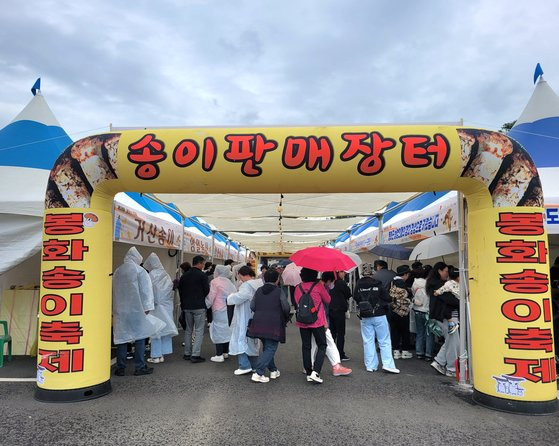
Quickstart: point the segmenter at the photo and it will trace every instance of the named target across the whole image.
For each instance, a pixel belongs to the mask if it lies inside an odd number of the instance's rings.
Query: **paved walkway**
[[[236,365],[234,357],[221,364],[210,363],[194,364],[182,360],[181,339],[175,338],[175,354],[162,364],[157,364],[154,375],[139,377],[130,375],[112,378],[113,392],[108,396],[87,402],[68,404],[45,404],[33,400],[34,383],[0,383],[0,445],[60,444],[67,445],[281,445],[455,445],[518,444],[556,445],[559,437],[559,415],[534,417],[512,415],[489,410],[472,403],[469,395],[458,392],[451,379],[437,374],[425,362],[414,359],[396,361],[402,374],[368,373],[364,370],[358,320],[351,318],[348,329],[347,354],[353,359],[345,364],[355,369],[350,377],[333,377],[327,363],[323,369],[324,385],[308,384],[301,370],[300,338],[294,326],[289,327],[287,344],[280,346],[276,362],[281,371],[281,378],[266,384],[251,383],[250,375],[239,377],[232,375]],[[207,332],[202,353],[208,359],[214,353]],[[0,373],[0,377],[8,375],[9,363]]]

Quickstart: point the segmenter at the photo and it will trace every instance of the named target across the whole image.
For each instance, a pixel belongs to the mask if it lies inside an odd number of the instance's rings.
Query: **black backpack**
[[[318,312],[321,305],[315,308],[314,302],[310,293],[318,282],[315,282],[306,293],[300,284],[299,287],[302,294],[300,298],[296,312],[296,321],[303,324],[308,325],[312,324],[317,321],[318,317]]]
[[[372,284],[367,288],[358,288],[357,293],[359,297],[358,307],[359,311],[358,318],[365,318],[374,317],[379,310],[383,308],[383,305],[379,297],[381,290],[382,284]]]

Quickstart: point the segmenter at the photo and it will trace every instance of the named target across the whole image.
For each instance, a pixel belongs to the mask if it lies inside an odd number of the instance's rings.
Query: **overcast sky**
[[[559,91],[558,23],[559,1],[516,2],[495,0],[485,1],[355,1],[351,0],[215,1],[23,1],[4,0],[0,20],[0,128],[10,122],[31,98],[30,89],[37,77],[42,77],[42,91],[56,117],[74,140],[112,124],[121,126],[312,124],[449,121],[465,120],[466,124],[495,128],[518,117],[533,91],[532,77],[535,65],[540,61],[551,86]]]

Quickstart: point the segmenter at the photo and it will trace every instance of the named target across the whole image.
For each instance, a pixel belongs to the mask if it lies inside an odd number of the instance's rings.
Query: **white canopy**
[[[404,193],[363,193],[361,194],[284,194],[282,199],[281,194],[226,194],[210,195],[156,194],[162,201],[175,203],[186,215],[194,215],[202,218],[252,250],[264,253],[291,253],[306,247],[319,245],[335,238],[350,226],[360,221],[386,206],[387,202],[403,200],[414,194]]]

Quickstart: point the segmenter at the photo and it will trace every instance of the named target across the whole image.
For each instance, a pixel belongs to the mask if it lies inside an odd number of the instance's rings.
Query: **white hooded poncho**
[[[165,325],[164,322],[150,314],[146,315],[145,312],[154,310],[154,299],[151,280],[147,272],[140,265],[142,257],[136,248],[132,246],[125,256],[123,264],[116,269],[113,275],[113,299],[112,303],[113,311],[113,325],[114,343],[118,345],[158,335]]]
[[[210,283],[210,291],[206,299],[206,306],[212,309],[212,321],[209,332],[212,342],[215,344],[230,342],[231,336],[231,329],[228,324],[227,307],[227,297],[237,291],[231,280],[232,274],[230,266],[218,265],[214,272],[214,278]]]
[[[241,285],[238,292],[228,296],[227,303],[230,305],[234,304],[235,308],[231,326],[232,332],[229,349],[229,354],[236,355],[245,353],[249,356],[258,356],[258,339],[247,338],[246,334],[248,322],[252,315],[252,311],[250,308],[250,303],[257,289],[263,285],[262,279],[254,279],[245,282]]]
[[[169,275],[165,270],[159,258],[155,253],[151,253],[144,262],[144,266],[147,270],[153,286],[154,301],[155,309],[150,314],[162,320],[166,325],[157,337],[162,336],[176,336],[178,331],[173,319],[174,299],[173,283]]]

